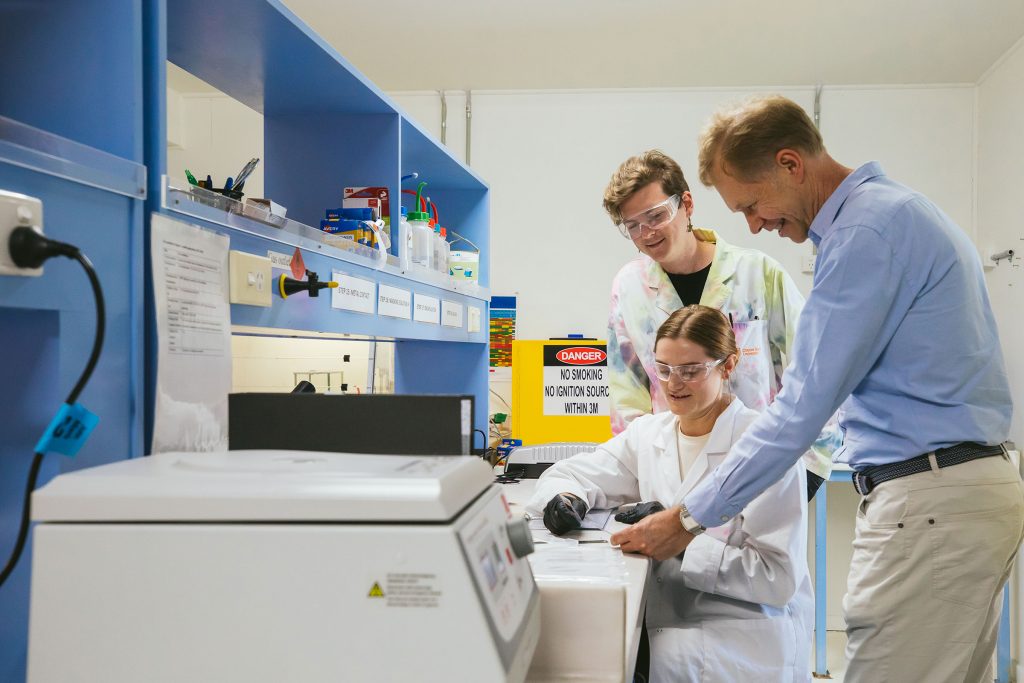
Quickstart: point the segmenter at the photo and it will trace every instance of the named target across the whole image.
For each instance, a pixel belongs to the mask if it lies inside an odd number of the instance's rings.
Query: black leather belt
[[[860,495],[867,495],[878,485],[887,481],[931,470],[929,454],[924,454],[901,462],[868,467],[853,474],[853,484]],[[938,468],[950,467],[976,459],[1004,454],[1005,450],[1002,445],[986,446],[971,442],[964,442],[947,448],[939,449],[934,452]]]

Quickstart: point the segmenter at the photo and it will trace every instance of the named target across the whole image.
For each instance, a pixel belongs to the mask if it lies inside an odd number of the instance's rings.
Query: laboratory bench
[[[607,543],[611,535],[626,526],[609,518],[603,529],[572,532],[565,537],[568,541],[557,539],[543,529],[533,529],[536,551],[529,557],[541,598],[541,636],[526,679],[532,683],[550,683],[585,680],[598,682],[633,681],[646,602],[646,585],[651,573],[651,559],[642,556],[623,553]],[[524,513],[538,480],[524,479],[502,487],[514,515]]]

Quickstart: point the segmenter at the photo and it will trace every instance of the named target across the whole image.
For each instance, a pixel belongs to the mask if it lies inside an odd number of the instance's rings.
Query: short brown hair
[[[716,112],[701,134],[699,142],[699,171],[701,183],[709,187],[713,186],[716,167],[721,166],[732,176],[747,182],[757,179],[772,166],[777,152],[782,149],[793,149],[816,157],[825,150],[821,135],[804,109],[791,100],[777,95],[749,99],[737,108]]]
[[[739,353],[734,332],[728,318],[718,309],[702,305],[689,305],[672,313],[658,329],[656,335],[655,346],[662,338],[673,339],[683,338],[700,346],[713,359],[724,359]]]
[[[631,157],[621,164],[612,177],[604,193],[603,206],[616,225],[622,220],[620,206],[634,193],[653,182],[659,182],[666,196],[680,195],[690,190],[681,168],[677,162],[659,150],[648,150],[640,155]]]

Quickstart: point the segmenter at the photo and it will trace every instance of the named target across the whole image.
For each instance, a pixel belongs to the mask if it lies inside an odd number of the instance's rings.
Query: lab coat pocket
[[[676,626],[651,629],[649,633],[650,643],[650,683],[696,683],[720,679],[709,678],[702,673],[705,646],[702,625],[698,622],[683,622]]]
[[[790,616],[782,614],[778,616],[752,619],[705,620],[702,625],[704,636],[704,675],[701,681],[755,681],[767,683],[775,681],[793,681],[795,654],[798,650],[795,629]]]
[[[736,338],[739,355],[739,360],[731,380],[731,385],[736,395],[747,407],[759,411],[764,410],[773,400],[777,391],[769,343],[767,324],[765,320],[755,319],[740,321],[737,314],[733,314],[733,328]]]

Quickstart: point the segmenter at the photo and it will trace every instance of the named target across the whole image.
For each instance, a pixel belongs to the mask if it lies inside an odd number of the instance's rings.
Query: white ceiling
[[[472,0],[339,2],[335,0],[284,0],[285,4],[382,89],[389,91],[448,89],[545,89],[749,86],[753,85],[975,83],[1024,33],[1024,0],[611,0]]]

